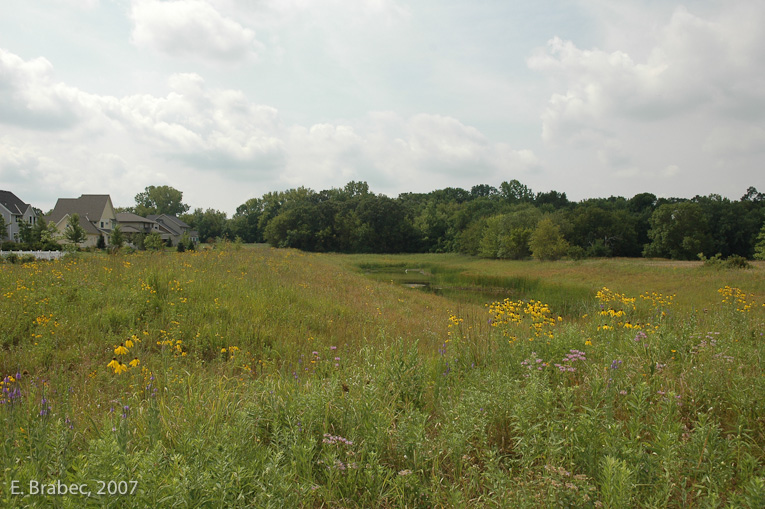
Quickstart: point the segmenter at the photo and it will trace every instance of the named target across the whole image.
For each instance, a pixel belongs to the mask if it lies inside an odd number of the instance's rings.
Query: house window
[[[104,222],[102,220],[100,223],[101,228],[105,227],[104,226]]]

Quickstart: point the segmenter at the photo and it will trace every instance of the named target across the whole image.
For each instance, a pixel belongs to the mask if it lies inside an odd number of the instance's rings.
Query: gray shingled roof
[[[27,209],[28,205],[21,200],[13,193],[9,191],[0,190],[0,203],[6,208],[13,214],[18,214],[22,215]]]
[[[138,222],[143,223],[149,223],[153,224],[157,221],[137,215],[133,213],[122,212],[115,214],[117,222],[120,223],[132,222],[134,223]]]
[[[78,198],[59,198],[51,214],[46,220],[56,223],[68,214],[78,213],[82,219],[89,221],[99,221],[109,199],[109,195],[83,195]]]
[[[190,229],[189,225],[184,222],[175,216],[164,214],[160,215],[148,215],[147,218],[156,221],[161,224],[165,226],[170,232],[175,231],[174,235],[180,235],[184,229]]]

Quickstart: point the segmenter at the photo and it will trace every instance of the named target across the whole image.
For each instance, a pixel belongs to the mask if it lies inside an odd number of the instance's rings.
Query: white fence
[[[4,257],[10,254],[14,254],[20,257],[26,255],[33,255],[36,259],[51,260],[58,260],[64,256],[64,251],[4,251],[0,250],[0,257]]]

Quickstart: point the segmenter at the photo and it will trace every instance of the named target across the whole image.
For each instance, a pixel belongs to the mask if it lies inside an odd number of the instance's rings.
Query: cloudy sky
[[[375,193],[425,192],[450,186],[467,188],[517,179],[537,191],[560,190],[573,200],[650,192],[663,196],[689,197],[714,193],[738,200],[750,185],[765,189],[765,2],[745,0],[481,0],[2,0],[0,7],[0,187],[46,211],[61,197],[109,193],[116,207],[134,205],[134,195],[149,185],[170,185],[184,192],[184,201],[194,207],[215,208],[232,214],[240,203],[268,192],[302,186],[317,190],[340,187],[350,180],[366,180]]]

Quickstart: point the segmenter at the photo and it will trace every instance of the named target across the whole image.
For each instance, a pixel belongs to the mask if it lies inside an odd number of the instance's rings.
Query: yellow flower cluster
[[[142,280],[140,280],[141,285],[141,289],[150,293],[151,294],[156,294],[157,292],[156,290],[153,286]]]
[[[141,342],[137,335],[134,334],[124,342],[114,348],[114,352],[115,356],[113,358],[107,365],[107,367],[112,369],[115,374],[121,374],[125,372],[130,368],[134,368],[140,366],[140,360],[136,357],[131,360],[127,364],[118,359],[117,356],[125,356],[129,354],[129,349],[134,347],[136,344]]]
[[[596,298],[600,301],[605,304],[609,303],[620,304],[626,307],[631,307],[634,311],[636,298],[632,297],[627,297],[626,295],[611,291],[606,286],[596,292]]]
[[[224,354],[228,353],[229,355],[229,359],[233,359],[235,355],[240,349],[236,346],[228,346],[227,348],[225,347],[221,348],[221,353]]]
[[[660,293],[656,292],[646,292],[639,297],[644,301],[650,302],[651,306],[655,308],[668,307],[672,305],[674,298],[677,294],[668,295],[664,295]]]
[[[59,326],[59,322],[52,318],[54,315],[52,313],[48,315],[41,315],[35,318],[36,319],[32,323],[43,330],[39,331],[32,332],[32,337],[36,339],[42,338],[45,332],[49,332],[51,336],[56,334],[55,328]]]
[[[447,335],[450,337],[446,341],[448,344],[454,337],[459,338],[461,334],[460,325],[463,321],[463,319],[452,313],[450,313],[449,320]]]
[[[500,302],[495,302],[489,305],[489,312],[492,316],[491,326],[502,330],[502,334],[507,337],[510,343],[517,341],[518,336],[514,334],[516,328],[527,329],[532,332],[533,337],[528,337],[529,341],[542,337],[554,338],[553,329],[558,321],[562,321],[561,316],[554,317],[548,305],[539,301],[531,300],[527,302],[522,300],[514,301],[508,298]]]
[[[725,285],[725,287],[718,289],[718,293],[723,297],[723,304],[736,304],[736,310],[740,312],[748,312],[752,310],[754,306],[752,302],[747,300],[747,297],[754,297],[753,293],[748,295],[738,288]]]
[[[451,314],[449,318],[449,323],[448,328],[454,327],[458,327],[461,322],[462,324],[463,320],[463,319],[453,314]]]
[[[598,326],[597,330],[604,331],[615,330],[616,328],[637,329],[641,329],[644,327],[639,323],[633,323],[628,319],[630,314],[636,311],[636,298],[627,296],[604,287],[596,293],[596,297],[601,303],[602,308],[599,312],[600,316],[608,318],[610,323],[604,323]],[[642,296],[645,300],[645,295],[651,295],[647,293]],[[661,294],[654,294],[658,297]]]

